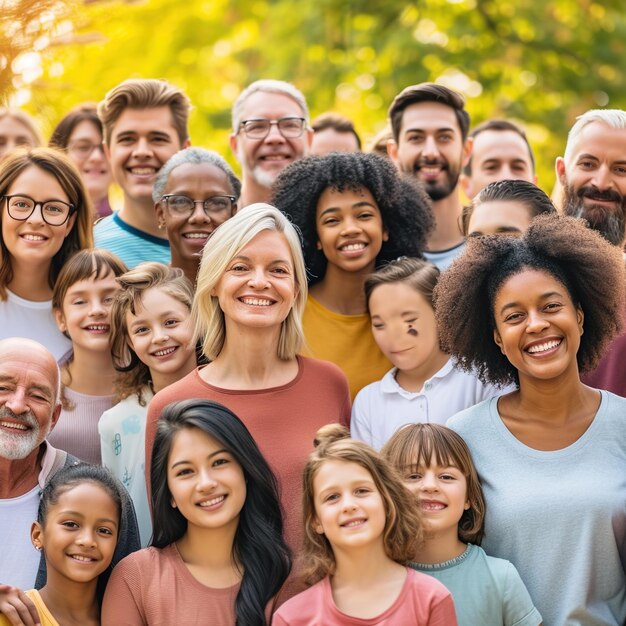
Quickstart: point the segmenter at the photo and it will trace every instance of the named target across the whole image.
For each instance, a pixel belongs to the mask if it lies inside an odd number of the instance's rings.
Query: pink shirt
[[[374,618],[360,618],[349,616],[338,609],[333,600],[330,580],[328,576],[282,605],[275,614],[272,622],[272,626],[398,626],[402,625],[419,626],[457,626],[454,604],[450,592],[436,579],[407,568],[407,577],[399,595],[389,608]]]

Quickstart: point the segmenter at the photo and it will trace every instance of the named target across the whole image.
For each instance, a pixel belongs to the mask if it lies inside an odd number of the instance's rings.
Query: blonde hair
[[[128,312],[135,314],[142,301],[143,294],[148,290],[154,288],[160,289],[169,296],[181,302],[191,310],[193,295],[193,287],[181,269],[169,267],[159,262],[147,262],[141,264],[116,279],[122,289],[117,293],[111,312],[111,348],[114,367],[119,373],[115,384],[118,401],[135,393],[141,406],[147,405],[141,390],[151,381],[149,368],[138,357],[130,346],[126,318]]]
[[[317,532],[314,527],[316,519],[314,481],[316,474],[326,461],[338,461],[357,464],[369,472],[381,496],[385,510],[386,523],[383,533],[383,542],[386,555],[394,561],[404,564],[413,558],[423,538],[422,516],[417,501],[404,486],[398,473],[379,453],[365,443],[350,438],[347,429],[338,424],[330,424],[321,428],[316,435],[314,452],[310,455],[303,473],[303,504],[304,534],[303,551],[304,579],[307,584],[313,584],[327,575],[334,573],[336,563],[332,547],[326,536]]]
[[[307,280],[300,239],[293,225],[279,210],[269,204],[257,203],[246,207],[221,225],[214,233],[205,245],[198,273],[196,293],[193,305],[192,314],[197,338],[202,338],[204,355],[210,360],[214,360],[222,351],[226,337],[225,317],[213,292],[233,258],[260,233],[266,230],[274,231],[283,234],[291,251],[297,291],[293,306],[281,326],[277,350],[278,358],[285,360],[292,359],[301,349],[304,339],[301,320],[307,297]]]
[[[189,99],[181,90],[164,80],[150,79],[129,79],[121,83],[109,91],[102,102],[98,106],[98,115],[102,123],[105,143],[110,144],[111,134],[113,127],[120,116],[126,109],[148,109],[164,106],[168,106],[171,112],[173,125],[177,132],[181,145],[188,139],[188,119],[191,106]]]
[[[480,545],[484,534],[485,502],[480,481],[470,451],[465,442],[456,432],[442,425],[430,423],[407,424],[397,431],[382,448],[381,453],[395,468],[402,475],[417,472],[420,466],[429,467],[434,462],[440,466],[457,468],[465,477],[467,485],[467,499],[471,507],[464,511],[458,523],[458,536],[462,542]]]

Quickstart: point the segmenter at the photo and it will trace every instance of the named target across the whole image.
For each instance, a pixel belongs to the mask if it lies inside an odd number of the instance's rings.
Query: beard
[[[10,460],[17,460],[25,458],[34,450],[38,447],[48,434],[50,430],[50,419],[47,428],[41,428],[35,416],[29,411],[18,416],[5,406],[0,408],[0,420],[9,418],[18,422],[25,424],[29,429],[25,431],[16,429],[15,433],[7,432],[5,428],[0,433],[0,457]]]
[[[446,198],[454,192],[457,186],[461,170],[460,164],[452,164],[446,160],[438,159],[417,159],[405,172],[410,174],[420,181],[431,200],[435,202]],[[422,167],[427,167],[430,166],[441,166],[444,178],[442,181],[426,180],[422,179],[419,174]]]
[[[601,233],[612,245],[621,246],[626,232],[626,199],[616,191],[612,190],[601,191],[593,187],[584,186],[576,189],[571,185],[564,185],[564,214],[573,217],[586,219],[589,227]],[[602,203],[594,204],[595,203],[585,204],[584,198],[614,202],[616,206],[612,207]]]

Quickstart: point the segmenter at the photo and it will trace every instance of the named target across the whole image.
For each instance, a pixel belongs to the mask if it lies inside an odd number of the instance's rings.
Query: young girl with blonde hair
[[[322,623],[326,626],[393,624],[410,624],[448,626],[457,625],[451,594],[436,580],[406,567],[416,550],[421,538],[422,522],[416,502],[402,484],[398,475],[378,453],[364,443],[348,438],[348,430],[338,425],[328,425],[318,432],[315,451],[311,455],[303,474],[303,508],[305,531],[303,555],[306,582],[312,586],[280,607],[274,617],[274,624],[280,626],[312,626]]]

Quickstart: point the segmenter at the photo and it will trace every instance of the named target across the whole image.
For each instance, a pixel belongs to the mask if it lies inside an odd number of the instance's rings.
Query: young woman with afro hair
[[[312,356],[333,362],[342,368],[348,379],[352,398],[366,385],[381,378],[391,366],[373,340],[363,290],[365,278],[377,268],[400,256],[420,257],[433,222],[429,200],[417,183],[400,175],[389,160],[374,154],[354,153],[332,153],[323,157],[312,156],[298,160],[283,171],[275,183],[273,202],[300,230],[310,289],[304,314],[303,323],[308,350]]]
[[[463,367],[477,371],[486,382],[518,384],[515,391],[479,404],[452,417],[448,424],[468,442],[484,489],[487,509],[483,547],[488,554],[511,561],[517,568],[546,624],[601,624],[621,626],[626,617],[626,399],[582,384],[579,373],[593,367],[622,325],[626,279],[622,253],[579,220],[553,215],[537,216],[521,239],[506,237],[470,237],[465,253],[443,274],[434,294],[442,342]]]

